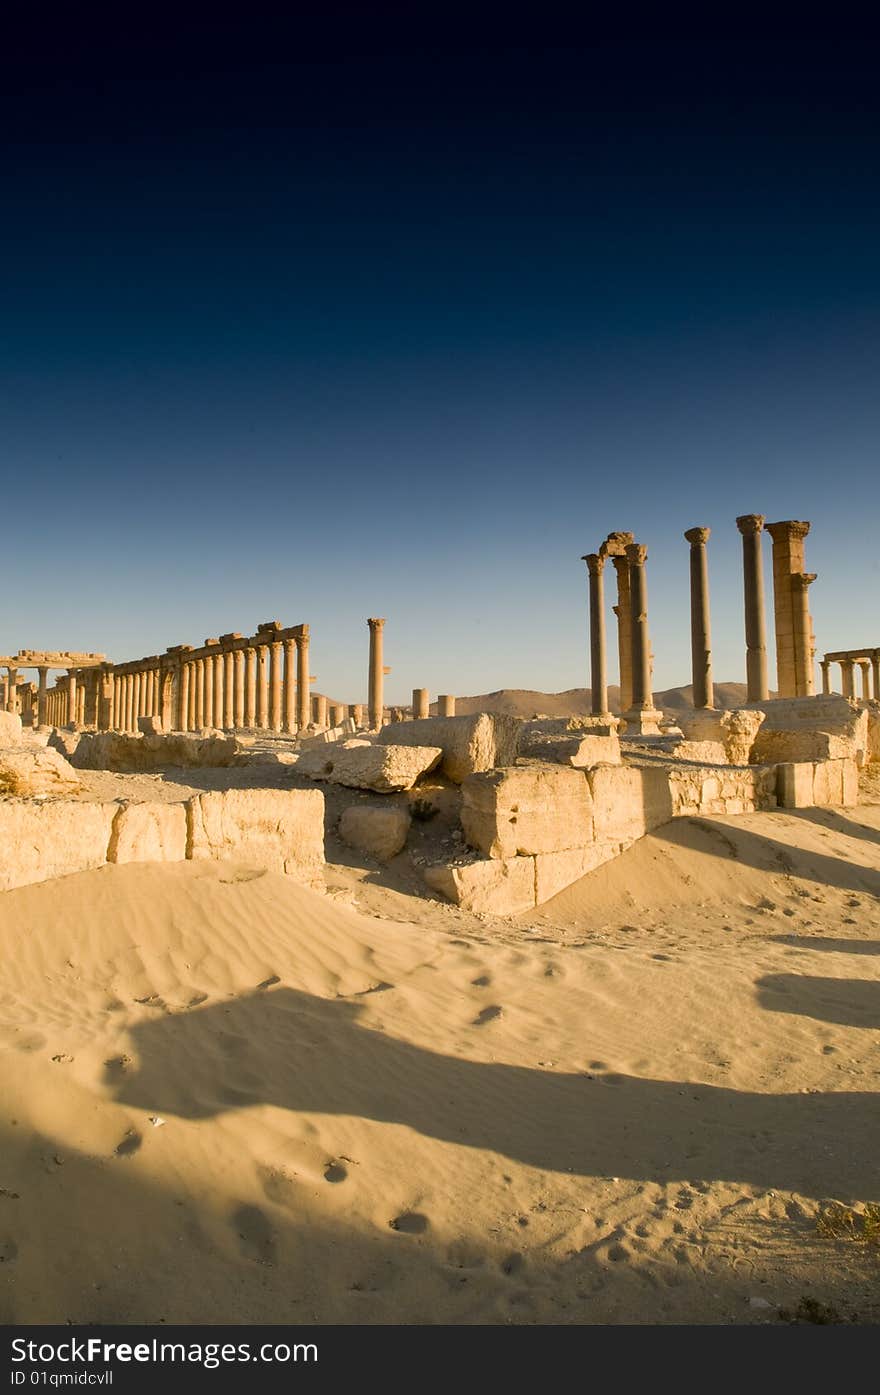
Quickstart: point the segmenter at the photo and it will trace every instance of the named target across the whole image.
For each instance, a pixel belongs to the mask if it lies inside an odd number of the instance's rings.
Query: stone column
[[[332,729],[341,726],[346,716],[346,709],[344,705],[340,704],[332,704],[329,710],[329,722]]]
[[[328,714],[328,701],[325,695],[315,694],[312,700],[312,719],[315,725],[321,727],[325,727],[329,724],[327,720]]]
[[[214,726],[214,676],[213,655],[205,657],[202,662],[203,674],[203,710],[202,725],[207,728]]]
[[[695,709],[714,708],[714,700],[711,647],[708,571],[706,546],[711,529],[697,526],[685,532],[684,536],[690,545],[690,584],[692,663],[693,705]]]
[[[412,692],[412,707],[413,719],[426,719],[429,715],[429,691],[425,688],[415,688]]]
[[[830,678],[830,661],[824,659],[821,663],[822,677],[822,689],[823,695],[827,695],[831,693]]]
[[[855,696],[854,673],[854,661],[850,659],[845,659],[840,661],[841,675],[841,689],[843,696],[851,699]]]
[[[76,721],[78,725],[84,726],[86,722],[85,702],[86,690],[86,675],[82,674],[77,686],[76,703]]]
[[[737,517],[736,524],[743,537],[743,558],[747,683],[747,701],[752,702],[764,701],[769,697],[762,547],[762,534],[765,516],[755,514]]]
[[[240,649],[236,649],[233,654],[234,670],[233,686],[234,690],[233,713],[233,724],[235,728],[242,728],[245,724],[245,652]]]
[[[369,706],[369,722],[371,730],[377,730],[382,727],[384,710],[383,690],[384,686],[383,631],[385,618],[369,618],[368,623],[370,634],[369,657],[369,686],[368,690]]]
[[[875,702],[880,701],[880,650],[873,650],[871,655],[873,699]]]
[[[244,688],[245,714],[244,725],[251,730],[256,727],[256,655],[253,647],[247,647],[244,652]]]
[[[293,639],[286,639],[283,644],[284,654],[283,677],[282,720],[283,730],[287,733],[293,733],[297,730],[296,712],[295,645]]]
[[[456,697],[453,695],[438,695],[438,715],[443,716],[452,716],[456,715]]]
[[[304,731],[309,724],[310,717],[309,684],[310,680],[309,667],[309,633],[307,629],[303,634],[294,637],[297,649],[297,726],[300,731]]]
[[[608,713],[605,624],[604,603],[604,568],[605,558],[599,554],[588,554],[582,558],[587,564],[589,583],[590,677],[591,699],[591,710],[594,715],[604,715]]]
[[[213,680],[213,726],[218,729],[222,729],[224,722],[224,656],[221,650],[212,655]]]
[[[651,654],[647,610],[647,585],[645,567],[648,547],[638,544],[627,544],[626,557],[630,570],[630,591],[632,638],[632,705],[624,715],[628,731],[644,735],[659,734],[659,713],[654,709],[651,688]]]
[[[632,676],[632,623],[629,566],[626,557],[614,555],[612,560],[616,575],[617,593],[617,604],[612,607],[618,623],[618,648],[620,711],[624,712],[632,706],[633,683]]]
[[[766,526],[773,541],[774,615],[775,619],[777,660],[777,686],[780,698],[802,696],[812,692],[812,631],[808,609],[804,612],[807,600],[805,587],[795,584],[795,576],[804,574],[804,540],[811,528],[808,522],[788,520]]]
[[[181,662],[178,675],[178,722],[180,731],[185,732],[189,729],[190,679],[190,665],[186,662]]]
[[[258,645],[256,652],[257,698],[257,726],[264,730],[268,728],[269,722],[269,703],[268,680],[267,645]]]
[[[862,659],[858,661],[858,665],[861,675],[861,699],[864,701],[869,701],[871,697],[870,664],[867,659]]]
[[[38,725],[42,726],[47,724],[47,708],[48,674],[49,671],[47,667],[39,667],[38,672]]]
[[[231,649],[224,651],[224,717],[223,724],[225,729],[231,731],[235,726],[235,676],[234,653]]]
[[[282,728],[282,688],[281,684],[282,666],[282,642],[276,641],[269,646],[269,725],[274,732],[280,732]]]
[[[144,715],[151,715],[154,711],[154,696],[155,678],[153,669],[148,669],[144,675],[143,698]]]
[[[205,683],[205,659],[198,659],[193,661],[193,676],[192,689],[194,697],[194,714],[193,729],[197,731],[205,726],[204,713]]]
[[[75,670],[71,669],[67,671],[68,685],[67,723],[72,725],[76,723],[77,719],[77,678]]]
[[[792,610],[794,629],[795,683],[797,696],[813,695],[815,690],[814,665],[814,643],[807,588],[815,581],[817,574],[798,572],[791,575]]]
[[[353,704],[349,706],[349,716],[355,723],[358,729],[363,728],[364,714],[364,708],[362,704]]]
[[[197,671],[197,665],[195,661],[189,660],[186,665],[189,675],[189,691],[187,718],[189,731],[197,730],[197,717],[196,713],[197,703],[197,686],[198,682]]]

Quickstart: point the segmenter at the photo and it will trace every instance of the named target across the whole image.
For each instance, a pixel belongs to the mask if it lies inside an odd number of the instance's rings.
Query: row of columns
[[[657,728],[652,695],[651,655],[647,614],[646,547],[635,542],[631,533],[611,533],[597,553],[585,555],[589,578],[589,598],[592,714],[599,716],[608,713],[604,581],[604,560],[611,555],[617,576],[617,603],[613,608],[618,621],[620,709],[625,721],[643,734]],[[767,525],[773,546],[773,575],[779,697],[813,694],[815,644],[808,602],[808,588],[817,577],[804,571],[804,542],[810,523],[792,520]],[[735,520],[743,539],[743,563],[748,701],[763,701],[769,697],[761,537],[765,518],[751,513]],[[683,534],[690,547],[690,586],[693,707],[712,708],[714,704],[707,550],[710,528],[694,527]],[[875,676],[875,694],[880,688],[880,675]]]
[[[839,663],[841,674],[841,691],[844,696],[851,699],[859,697],[865,701],[880,701],[880,650],[872,652],[871,658],[843,657],[835,659],[824,658],[821,662],[823,695],[832,692],[830,673],[832,663]],[[861,677],[861,692],[856,694],[855,670],[858,669]]]

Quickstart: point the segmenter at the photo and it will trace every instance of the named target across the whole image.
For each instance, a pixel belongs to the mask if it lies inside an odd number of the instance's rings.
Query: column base
[[[638,709],[632,708],[623,715],[623,721],[625,725],[625,736],[630,737],[640,735],[661,735],[660,723],[663,719],[663,712],[652,708]]]

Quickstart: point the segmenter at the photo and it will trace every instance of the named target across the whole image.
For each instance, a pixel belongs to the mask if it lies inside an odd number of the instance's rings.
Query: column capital
[[[758,514],[747,514],[736,518],[736,525],[739,531],[745,536],[753,536],[759,534],[763,530],[765,522],[765,516]]]
[[[369,628],[373,631],[381,630],[385,623],[386,623],[385,618],[369,618],[367,621]]]
[[[605,561],[605,557],[600,554],[593,553],[583,556],[581,560],[585,560],[590,576],[597,576],[601,574],[604,568]]]
[[[711,531],[710,527],[695,527],[685,531],[684,536],[685,540],[689,542],[692,547],[699,546],[704,546],[708,541]]]
[[[298,634],[293,637],[298,650],[303,650],[307,648],[309,643],[309,636],[308,632],[303,634]]]
[[[628,573],[629,564],[625,553],[614,553],[610,554],[613,566],[618,574],[624,573]]]
[[[791,537],[801,539],[806,537],[810,530],[811,526],[810,522],[795,520],[787,520],[765,525],[774,541],[781,541]]]
[[[648,550],[646,545],[632,543],[626,546],[626,557],[627,563],[631,566],[640,566],[644,564],[647,558]]]
[[[616,531],[609,534],[605,541],[601,545],[599,551],[603,557],[612,556],[623,556],[625,547],[634,542],[634,533],[622,531]]]
[[[790,579],[793,587],[797,589],[801,589],[805,591],[817,578],[818,574],[800,573],[792,573]]]

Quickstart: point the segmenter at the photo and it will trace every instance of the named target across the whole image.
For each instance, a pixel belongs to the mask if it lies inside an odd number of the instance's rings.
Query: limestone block
[[[47,744],[60,752],[66,759],[71,760],[78,748],[82,734],[78,731],[73,731],[66,728],[56,728],[52,730]]]
[[[187,849],[187,814],[183,803],[149,802],[123,803],[115,817],[106,859],[110,863],[155,862],[176,862],[185,860]]]
[[[594,843],[584,847],[561,851],[538,854],[534,859],[536,872],[535,904],[541,904],[550,899],[587,874],[619,855],[623,845],[617,843]]]
[[[817,762],[847,758],[855,758],[860,748],[856,733],[842,730],[831,732],[801,727],[796,729],[787,730],[773,729],[760,731],[752,749],[752,758],[765,764],[812,761]]]
[[[843,774],[842,761],[832,759],[823,761],[817,761],[814,766],[813,804],[817,806],[841,806],[843,802]]]
[[[218,732],[205,735],[176,732],[164,734],[138,735],[113,732],[81,733],[71,760],[77,769],[104,769],[133,772],[172,768],[226,767],[233,764],[238,750],[236,737]]]
[[[667,770],[662,767],[601,766],[587,773],[593,800],[595,839],[599,842],[629,843],[673,818],[673,802]]]
[[[721,741],[701,741],[683,740],[675,744],[672,754],[678,759],[703,765],[727,765],[727,756],[725,746]]]
[[[842,802],[844,807],[855,807],[859,801],[859,768],[857,760],[845,759],[842,762]]]
[[[461,823],[467,842],[491,858],[502,859],[585,846],[593,840],[592,798],[586,776],[579,771],[547,765],[523,765],[469,775],[462,783]]]
[[[353,788],[362,788],[384,793],[409,790],[421,776],[434,769],[441,761],[442,751],[438,746],[418,745],[395,745],[348,741],[329,749],[303,751],[297,764],[297,773],[316,779]],[[398,730],[405,724],[397,724],[394,731]]]
[[[0,794],[30,797],[72,793],[80,789],[81,782],[72,766],[57,750],[49,747],[31,747],[21,745],[0,751]]]
[[[467,716],[435,717],[398,723],[382,729],[378,736],[378,742],[399,745],[436,746],[442,748],[442,772],[459,784],[470,774],[511,765],[517,756],[521,719],[504,714],[480,713]]]
[[[602,763],[621,764],[620,744],[616,729],[605,734],[587,733],[550,733],[533,731],[520,740],[520,755],[528,759],[537,759],[583,769]]]
[[[162,718],[157,715],[148,715],[138,717],[137,721],[138,731],[144,735],[154,735],[163,734],[164,730],[164,726]]]
[[[22,744],[22,722],[20,717],[16,714],[0,710],[0,748],[4,749]]]
[[[344,810],[339,823],[339,835],[346,843],[382,861],[388,861],[400,852],[405,844],[411,823],[411,817],[408,810],[397,806],[385,807],[373,807],[366,805],[354,805]]]
[[[284,872],[307,885],[321,887],[324,862],[324,798],[320,791],[242,789],[205,793],[187,801],[187,856],[195,860],[208,859],[240,862],[271,871]]]
[[[15,799],[0,799],[0,890],[4,891],[95,868],[104,865],[114,819],[120,807],[115,803],[88,803],[62,799],[35,802]]]
[[[535,859],[531,857],[516,857],[508,859],[481,860],[461,865],[443,864],[423,869],[423,877],[428,886],[464,909],[476,912],[502,915],[518,913],[535,906]]]

